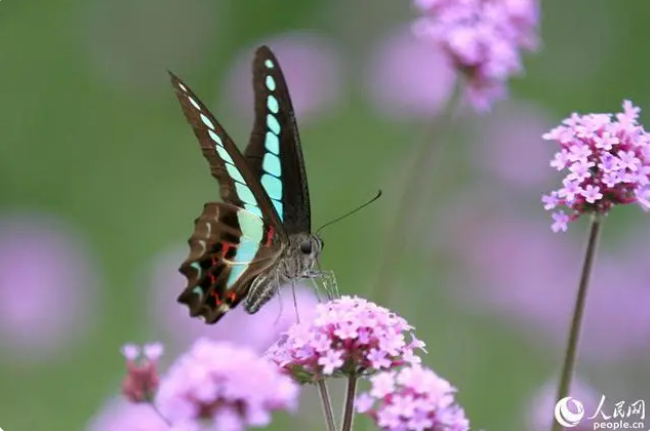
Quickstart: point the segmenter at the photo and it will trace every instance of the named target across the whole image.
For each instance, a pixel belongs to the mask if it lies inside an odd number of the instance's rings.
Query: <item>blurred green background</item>
[[[425,362],[460,389],[458,397],[475,429],[500,430],[533,429],[530,410],[536,408],[535,394],[557,376],[574,292],[586,223],[572,225],[568,234],[553,234],[538,198],[560,182],[547,165],[554,148],[539,136],[571,112],[615,112],[626,97],[645,109],[650,101],[650,65],[646,34],[650,2],[586,0],[542,4],[541,51],[525,57],[526,75],[512,80],[510,98],[482,117],[466,111],[443,136],[424,132],[437,115],[435,107],[409,110],[380,91],[405,80],[445,93],[441,72],[416,66],[419,78],[376,78],[397,60],[382,56],[392,35],[403,34],[417,14],[409,1],[332,0],[326,1],[141,0],[33,2],[2,0],[0,4],[0,253],[0,326],[0,427],[5,430],[90,430],[92,418],[117,394],[124,372],[119,347],[127,341],[169,340],[158,323],[168,319],[158,297],[173,303],[177,293],[158,289],[151,268],[162,266],[173,275],[180,261],[160,258],[171,250],[182,250],[204,202],[217,199],[217,189],[169,85],[166,68],[180,75],[204,101],[243,149],[252,123],[252,96],[239,94],[249,83],[253,47],[269,42],[287,72],[290,90],[296,86],[297,112],[311,191],[313,223],[316,227],[361,203],[381,187],[385,196],[375,205],[326,230],[322,266],[335,271],[341,293],[368,295],[406,317],[429,347]],[[648,399],[650,316],[648,272],[629,282],[615,271],[588,317],[586,344],[577,370],[598,393],[619,400]],[[639,208],[617,210],[607,221],[602,251],[626,268],[647,266],[649,230]],[[444,148],[427,192],[417,209],[398,207],[415,152],[424,139]],[[481,256],[518,260],[519,284],[509,286],[481,271],[505,262],[482,262]],[[412,239],[404,250],[388,243],[397,213],[404,212]],[[538,275],[562,271],[567,289],[527,290]],[[568,254],[571,265],[561,268],[548,264],[535,237]],[[306,404],[300,427],[322,429],[319,411]],[[494,225],[521,229],[519,239],[505,243]],[[283,49],[290,53],[294,45],[313,57],[283,61]],[[538,315],[522,309],[516,301],[527,294],[527,306],[540,306]],[[377,283],[378,268],[390,268],[390,279]],[[531,112],[530,129],[517,115]],[[282,429],[293,422],[285,418],[270,428]],[[543,173],[530,180],[527,164]],[[371,427],[361,419],[357,427]]]

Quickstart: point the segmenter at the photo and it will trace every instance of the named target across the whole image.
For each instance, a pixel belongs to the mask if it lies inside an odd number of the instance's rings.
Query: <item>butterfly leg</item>
[[[313,287],[314,291],[314,292],[319,303],[321,303],[323,302],[321,298],[320,291],[319,287],[316,281],[315,282],[315,277],[310,277],[307,275],[306,274],[305,278],[309,279]],[[308,273],[311,272],[310,270]]]
[[[319,279],[326,294],[328,301],[339,296],[338,285],[333,271],[328,270],[324,271],[321,268],[318,262],[318,270],[310,270],[305,273],[304,277],[312,279],[312,281],[318,293],[318,285],[314,279]],[[319,300],[320,303],[320,297]]]
[[[281,290],[282,290],[278,284],[277,290],[277,297],[279,301],[279,312],[273,325],[277,325],[282,316],[283,312],[283,300]],[[279,284],[279,275],[277,278],[277,284],[278,282]]]
[[[316,282],[314,278],[310,279],[310,280],[314,290],[314,292],[316,296],[319,303],[321,303],[323,302],[321,298],[320,291],[319,287]]]
[[[300,318],[299,314],[298,303],[296,294],[295,283],[293,277],[291,280],[292,294],[293,298],[294,308],[296,315],[296,319],[297,323],[300,323]]]
[[[324,281],[328,286],[327,290],[330,294],[330,299],[340,297],[340,295],[334,271],[327,271],[324,275]]]

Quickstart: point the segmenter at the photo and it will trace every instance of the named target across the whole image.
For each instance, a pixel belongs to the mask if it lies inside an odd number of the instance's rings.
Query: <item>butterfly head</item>
[[[311,270],[324,246],[323,240],[316,234],[299,234],[293,236],[291,239],[291,253],[294,257],[293,261],[297,263],[295,270],[295,273],[290,275],[298,277],[302,276]]]
[[[305,256],[310,256],[315,260],[324,247],[324,243],[322,239],[316,233],[307,237],[303,238],[299,245],[300,252]]]

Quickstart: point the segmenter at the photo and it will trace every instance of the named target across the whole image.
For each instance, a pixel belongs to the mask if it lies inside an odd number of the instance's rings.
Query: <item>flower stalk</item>
[[[556,400],[557,401],[568,396],[570,391],[572,379],[574,374],[578,350],[579,340],[584,313],[589,283],[592,271],[599,238],[601,229],[601,218],[598,214],[594,214],[592,218],[589,236],[576,299],[565,357]],[[552,431],[561,431],[562,427],[559,422],[553,421]]]
[[[356,396],[357,386],[358,379],[356,375],[350,375],[348,378],[348,382],[344,410],[341,431],[351,431],[352,429],[354,418],[355,400]]]
[[[317,381],[317,385],[325,418],[328,431],[336,431],[336,425],[334,421],[334,416],[328,389],[326,383],[323,379]]]

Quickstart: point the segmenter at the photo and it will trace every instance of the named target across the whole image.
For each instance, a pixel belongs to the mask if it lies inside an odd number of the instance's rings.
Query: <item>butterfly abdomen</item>
[[[276,294],[281,285],[289,281],[289,278],[280,270],[280,266],[276,266],[273,270],[259,276],[252,283],[250,291],[244,303],[244,309],[250,314],[254,314]]]

